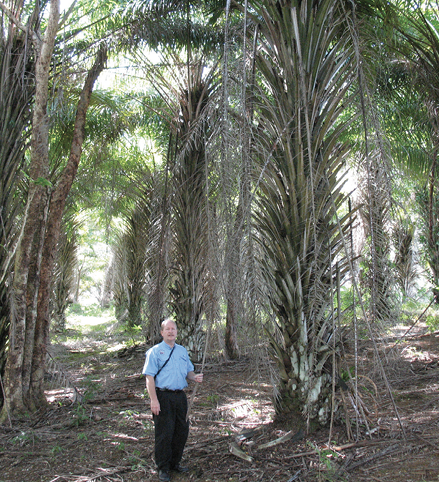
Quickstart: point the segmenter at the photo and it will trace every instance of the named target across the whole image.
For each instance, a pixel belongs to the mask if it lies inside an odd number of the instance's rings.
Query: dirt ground
[[[358,397],[353,389],[355,381],[351,382],[349,390],[339,390],[336,394],[341,414],[332,427],[309,434],[298,434],[298,427],[292,419],[275,420],[271,392],[269,361],[256,365],[250,354],[236,362],[209,360],[204,367],[205,383],[188,389],[188,397],[192,402],[190,416],[192,426],[183,462],[190,467],[189,475],[173,475],[173,481],[221,482],[250,481],[298,482],[313,481],[369,481],[428,482],[439,481],[439,332],[427,334],[422,328],[414,336],[408,335],[402,343],[395,344],[397,337],[379,343],[376,350],[370,342],[360,344],[358,352]],[[49,367],[47,396],[50,402],[49,409],[26,420],[13,420],[0,427],[0,482],[26,482],[149,481],[158,480],[153,458],[153,427],[144,381],[140,374],[144,359],[145,345],[138,345],[128,349],[101,350],[95,345],[79,349],[65,345],[52,345],[51,350],[54,361]],[[84,397],[82,404],[74,403],[71,382],[78,388]],[[353,354],[346,354],[346,364],[353,366]],[[379,363],[384,365],[385,378]]]

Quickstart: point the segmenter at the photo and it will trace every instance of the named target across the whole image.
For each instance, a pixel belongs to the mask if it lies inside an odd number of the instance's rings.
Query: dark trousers
[[[187,400],[186,395],[183,391],[177,392],[169,392],[157,390],[157,395],[160,406],[160,410],[159,415],[153,415],[155,427],[155,458],[158,469],[168,471],[176,466],[180,463],[189,432],[189,423],[186,419],[187,413]]]

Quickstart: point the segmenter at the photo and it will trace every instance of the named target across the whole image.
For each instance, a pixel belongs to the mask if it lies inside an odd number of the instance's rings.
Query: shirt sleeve
[[[191,361],[187,352],[186,350],[187,364],[187,373],[190,373],[188,372],[194,371],[194,366]]]
[[[155,355],[153,348],[150,348],[146,353],[146,355],[145,362],[143,367],[142,374],[147,375],[154,376],[157,374],[158,368],[157,358]]]

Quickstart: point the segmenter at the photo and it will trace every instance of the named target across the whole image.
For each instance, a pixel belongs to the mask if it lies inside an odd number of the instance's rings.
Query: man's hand
[[[159,415],[160,409],[160,404],[158,400],[151,400],[151,410],[154,415]]]
[[[187,376],[187,380],[196,382],[201,383],[203,380],[203,373],[196,374],[192,371],[190,372],[189,372]]]
[[[203,373],[200,373],[195,375],[193,380],[196,382],[200,383],[203,382]]]
[[[157,398],[156,391],[155,382],[154,377],[150,375],[146,375],[146,386],[151,402],[151,410],[154,415],[158,415],[160,411],[160,404]]]

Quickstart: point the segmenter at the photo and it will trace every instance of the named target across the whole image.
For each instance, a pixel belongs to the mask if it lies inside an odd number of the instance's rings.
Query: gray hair
[[[163,331],[167,323],[172,322],[175,326],[177,329],[177,325],[175,321],[172,317],[168,317],[164,319],[161,324],[161,331]]]

